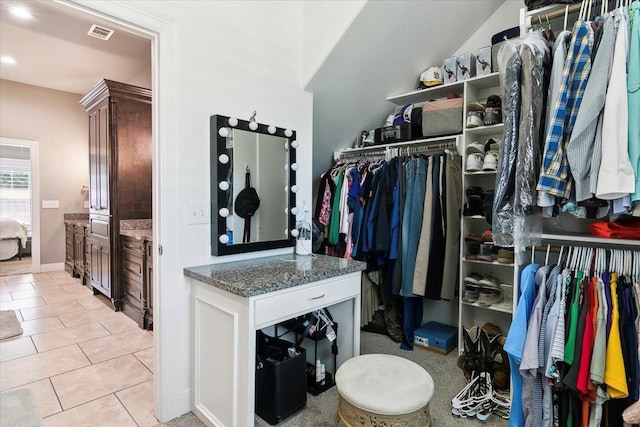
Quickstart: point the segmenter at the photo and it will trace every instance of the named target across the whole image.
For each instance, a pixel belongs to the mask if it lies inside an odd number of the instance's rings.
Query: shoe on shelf
[[[490,306],[494,304],[502,301],[503,297],[502,290],[498,289],[482,288],[479,293],[477,304],[484,306]]]
[[[495,171],[497,170],[499,153],[496,151],[488,151],[485,155],[483,161],[483,165],[482,170],[485,171]]]
[[[479,153],[472,153],[467,156],[466,165],[466,171],[471,172],[475,172],[482,171],[484,167],[483,160],[483,156]]]
[[[512,264],[514,261],[514,254],[513,250],[505,249],[506,248],[502,248],[498,250],[497,257],[497,261],[500,263],[508,264]]]
[[[464,206],[463,211],[464,216],[483,216],[483,201],[481,196],[471,195],[473,196],[468,196],[467,201]]]
[[[478,284],[482,286],[483,289],[491,289],[500,290],[500,280],[495,277],[490,273],[489,274],[478,281]]]
[[[467,106],[467,113],[466,128],[472,128],[479,127],[484,125],[484,115],[485,107],[481,103],[476,101],[471,101]]]
[[[469,197],[474,196],[478,196],[482,197],[484,193],[484,191],[482,187],[476,186],[470,186],[465,190],[465,194]]]
[[[477,153],[481,154],[485,154],[485,145],[482,144],[478,142],[473,142],[467,146],[466,151],[467,154]]]
[[[483,278],[480,274],[474,272],[470,274],[464,278],[464,283],[467,284],[471,284],[478,285],[480,280]]]
[[[465,236],[465,241],[470,242],[476,242],[481,243],[482,241],[482,236],[478,234],[474,233],[470,233],[469,235]]]
[[[479,242],[469,241],[467,245],[468,250],[466,255],[465,256],[466,259],[472,260],[476,260],[479,253],[480,253],[480,249],[481,245]]]
[[[492,95],[487,98],[486,106],[484,112],[484,125],[488,125],[486,126],[502,123],[502,117],[501,100],[500,96],[496,95]]]
[[[494,190],[488,190],[483,194],[482,205],[483,214],[486,220],[491,227],[492,224],[492,215],[494,196]]]
[[[493,243],[493,237],[492,232],[491,230],[487,230],[481,234],[481,241],[484,243]]]
[[[465,289],[463,297],[463,301],[465,302],[472,303],[478,301],[479,296],[480,292],[480,288],[476,285],[468,284],[465,287]]]
[[[499,152],[500,150],[500,140],[495,138],[489,138],[484,144],[484,152],[482,153],[486,153],[490,151],[494,151]]]

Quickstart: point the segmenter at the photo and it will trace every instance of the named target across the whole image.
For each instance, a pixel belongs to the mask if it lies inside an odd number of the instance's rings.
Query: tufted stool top
[[[335,377],[337,388],[340,395],[351,404],[363,410],[383,415],[391,415],[408,414],[425,406],[430,400],[434,391],[434,383],[429,373],[416,363],[401,357],[385,354],[368,354],[349,359],[339,367]]]

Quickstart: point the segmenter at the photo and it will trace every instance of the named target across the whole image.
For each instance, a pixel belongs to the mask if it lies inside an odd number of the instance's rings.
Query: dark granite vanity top
[[[120,235],[134,238],[139,240],[143,240],[152,241],[152,219],[134,219],[132,220],[120,220]]]
[[[297,286],[321,280],[361,271],[366,268],[366,263],[358,261],[320,255],[313,257],[290,254],[252,259],[232,262],[191,267],[184,268],[184,275],[228,292],[244,297],[254,296]]]
[[[80,225],[78,226],[89,227],[89,213],[65,213],[63,216],[64,223],[67,224]]]

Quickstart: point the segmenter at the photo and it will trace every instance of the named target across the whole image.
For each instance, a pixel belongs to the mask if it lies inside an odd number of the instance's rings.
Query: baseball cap
[[[435,86],[443,84],[443,75],[439,67],[434,66],[429,68],[420,75],[420,81],[424,86],[429,87]]]
[[[394,112],[393,125],[398,125],[406,123],[411,123],[411,111],[413,107],[413,104],[405,104],[407,105],[397,107]]]

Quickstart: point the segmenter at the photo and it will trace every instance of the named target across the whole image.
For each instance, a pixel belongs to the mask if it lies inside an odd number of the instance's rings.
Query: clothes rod
[[[550,20],[559,17],[563,16],[567,13],[579,12],[581,8],[582,3],[577,3],[572,5],[563,7],[546,13],[542,12],[536,14],[535,10],[529,11],[527,12],[530,14],[529,19],[529,27],[538,24],[543,24],[547,19]]]
[[[401,156],[409,156],[413,154],[427,153],[443,151],[445,152],[450,149],[456,149],[457,145],[457,141],[447,141],[449,142],[429,143],[391,147],[387,146],[383,147],[376,147],[374,146],[356,150],[343,152],[339,152],[336,160],[341,159],[366,158],[376,157],[389,158]]]

